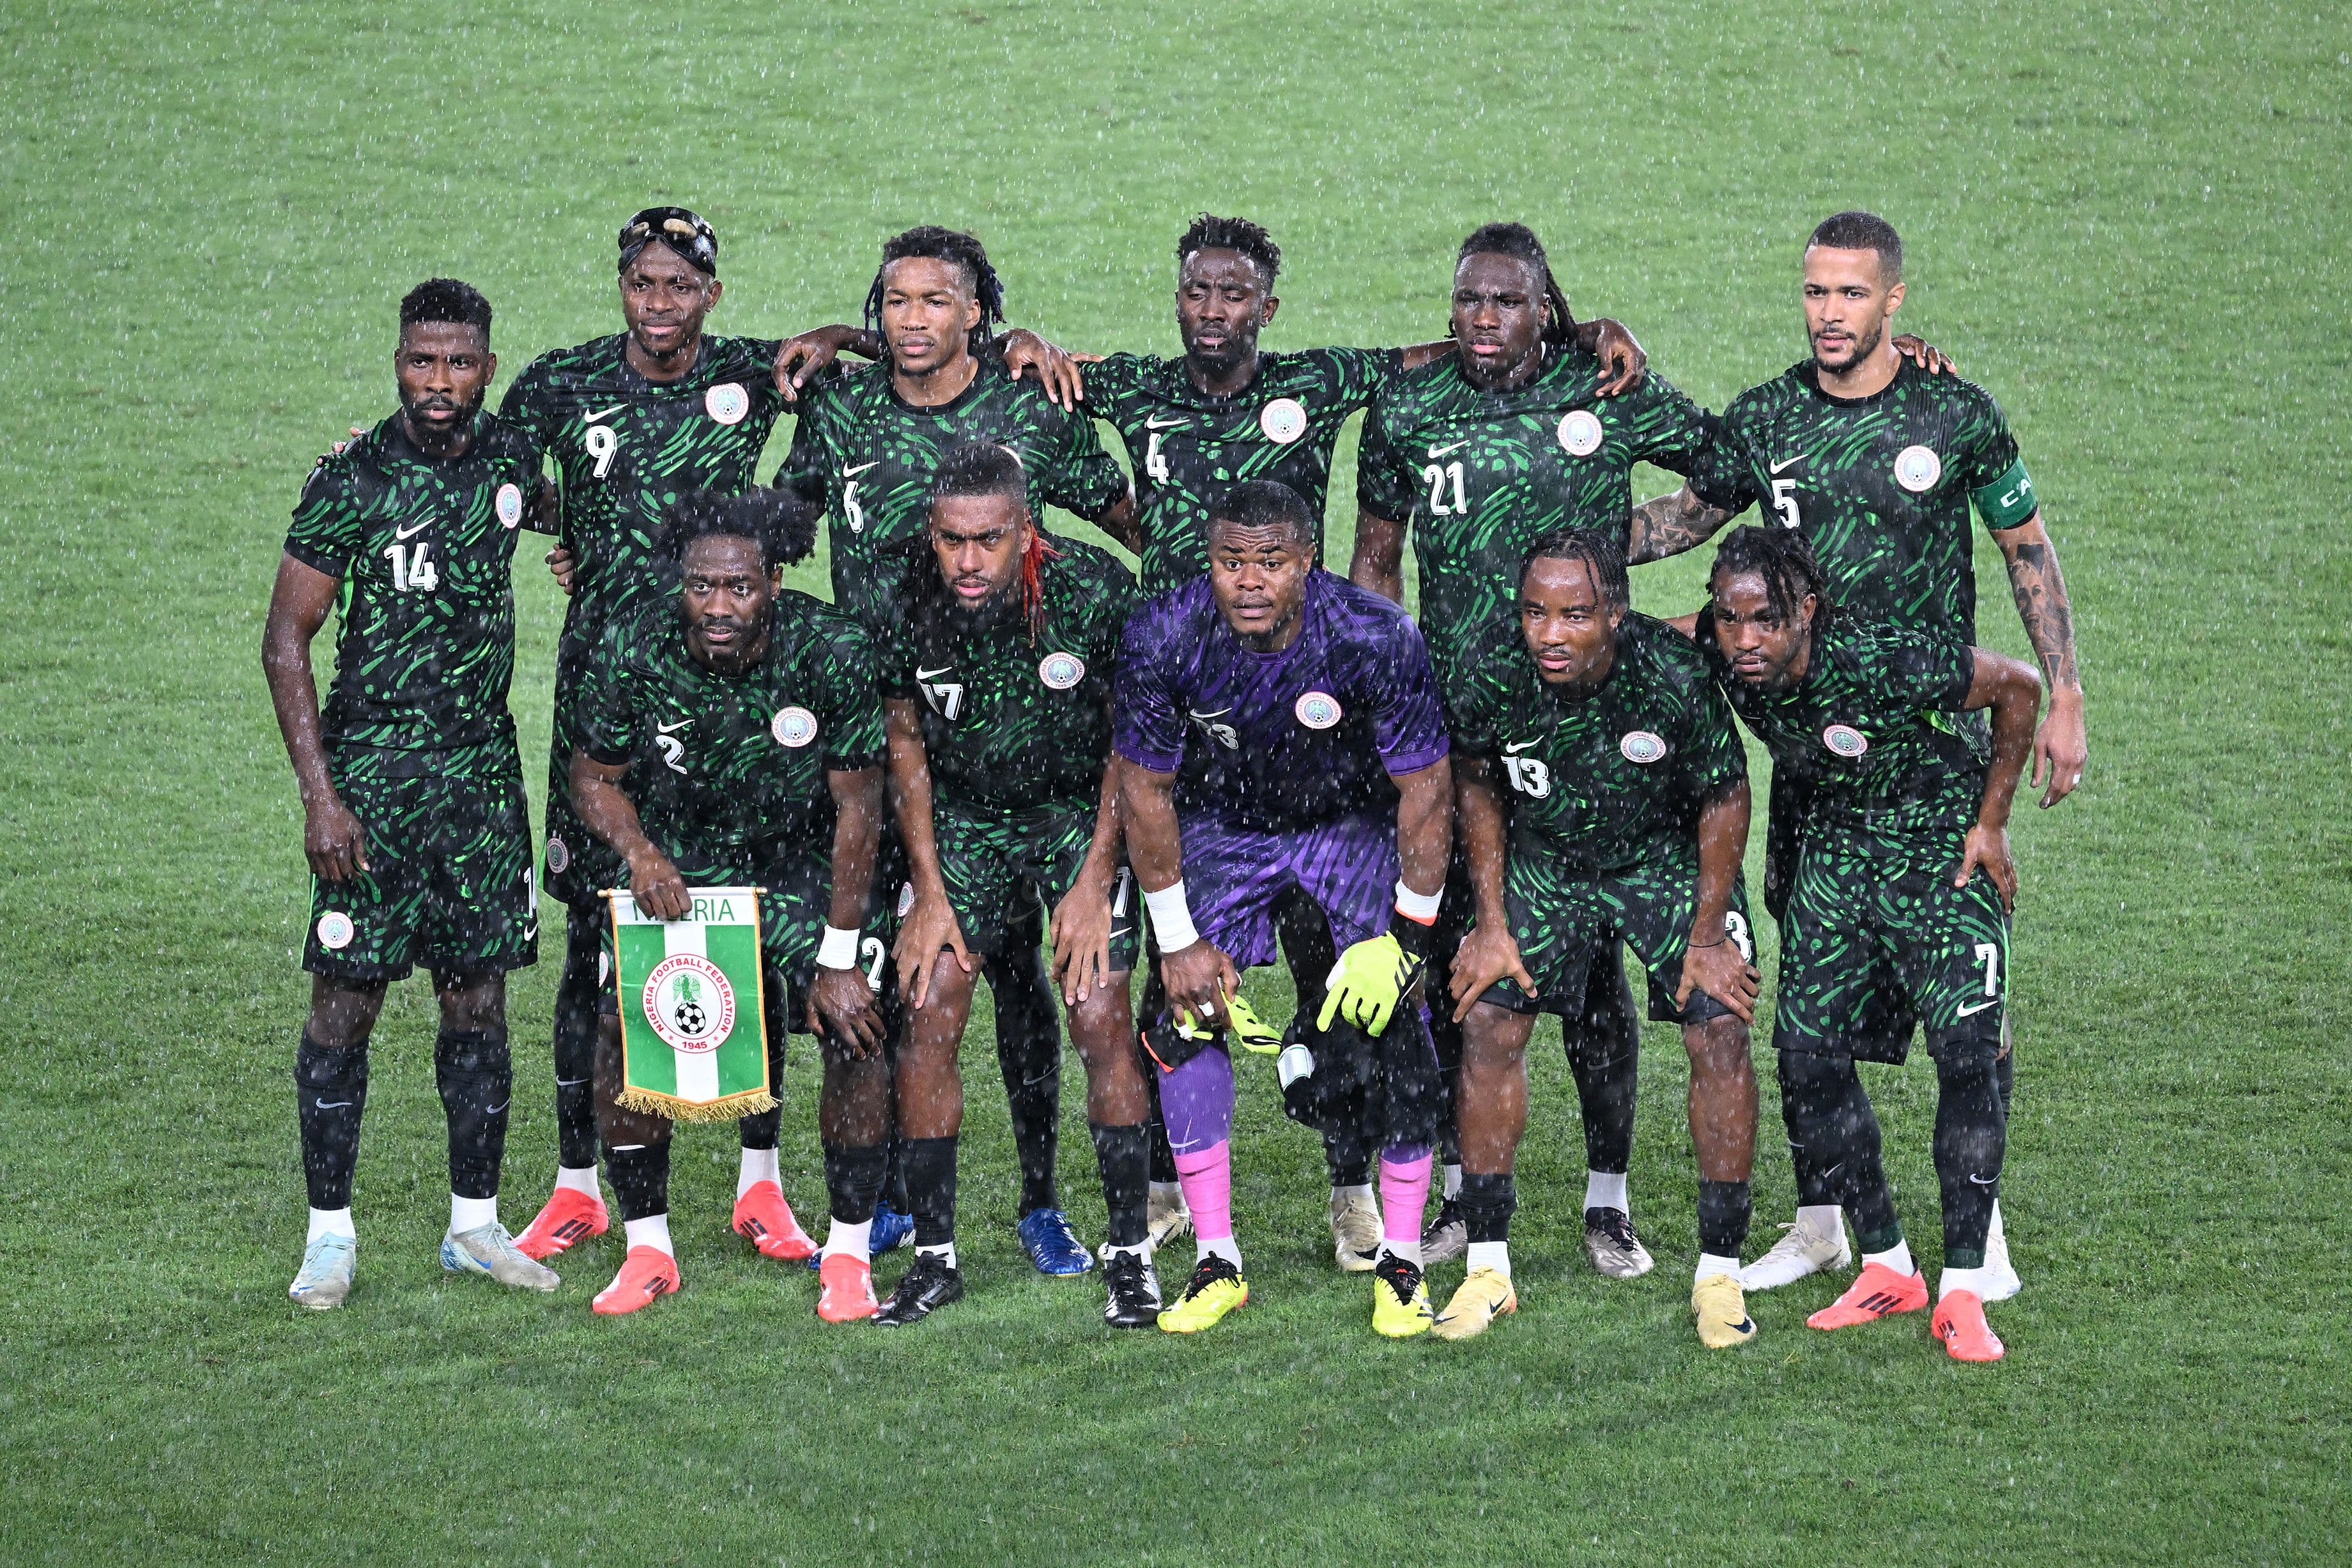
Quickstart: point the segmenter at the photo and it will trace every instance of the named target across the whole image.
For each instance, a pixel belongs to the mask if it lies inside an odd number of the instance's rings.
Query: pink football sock
[[[1234,1234],[1231,1215],[1231,1161],[1229,1142],[1220,1141],[1204,1149],[1173,1155],[1180,1183],[1199,1242],[1229,1241]],[[1426,1185],[1426,1163],[1423,1179]]]
[[[1384,1239],[1412,1243],[1417,1248],[1423,1234],[1423,1215],[1431,1184],[1433,1155],[1425,1145],[1416,1158],[1400,1162],[1384,1153],[1380,1163],[1379,1181]]]

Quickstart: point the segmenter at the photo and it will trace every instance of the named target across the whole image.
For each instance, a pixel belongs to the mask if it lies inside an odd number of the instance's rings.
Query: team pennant
[[[703,888],[688,889],[693,905],[687,918],[667,922],[641,910],[628,892],[608,891],[614,928],[614,967],[625,1061],[620,1105],[684,1121],[731,1120],[776,1107],[768,1068],[756,888]]]

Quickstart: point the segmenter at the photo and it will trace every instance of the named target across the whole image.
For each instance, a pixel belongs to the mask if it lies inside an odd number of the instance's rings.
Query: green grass
[[[2352,20],[2336,5],[1703,6],[1294,4],[1201,12],[981,1],[961,7],[102,6],[0,6],[0,190],[15,220],[0,278],[19,368],[0,407],[0,1559],[35,1561],[1763,1561],[2341,1560],[2347,1531],[2347,929],[2352,921],[2347,787],[2346,206]],[[855,312],[881,237],[917,220],[973,226],[991,242],[1020,319],[1075,346],[1168,351],[1172,237],[1202,206],[1260,216],[1286,248],[1278,345],[1415,341],[1437,330],[1453,244],[1490,216],[1535,222],[1578,306],[1633,323],[1664,374],[1714,405],[1795,357],[1794,250],[1812,220],[1851,204],[1894,216],[1914,255],[1906,320],[1997,391],[2021,436],[2073,582],[2091,705],[2093,770],[2077,800],[2018,823],[2021,1079],[2006,1203],[2028,1292],[1996,1314],[2012,1354],[1992,1370],[1948,1363],[1916,1320],[1829,1339],[1801,1327],[1827,1281],[1759,1299],[1760,1342],[1734,1356],[1698,1352],[1681,1301],[1695,1239],[1675,1042],[1654,1030],[1633,1189],[1662,1267],[1637,1285],[1598,1282],[1576,1257],[1574,1105],[1557,1056],[1539,1053],[1517,1248],[1526,1310],[1474,1346],[1375,1342],[1363,1285],[1324,1262],[1318,1153],[1248,1079],[1237,1194],[1257,1303],[1200,1342],[1103,1331],[1094,1285],[1034,1279],[1010,1239],[1011,1158],[985,1042],[975,1037],[965,1212],[971,1299],[927,1329],[895,1337],[818,1326],[806,1277],[751,1259],[723,1232],[731,1138],[686,1132],[675,1199],[687,1293],[631,1321],[587,1312],[619,1247],[577,1250],[551,1301],[444,1282],[431,1253],[445,1215],[429,995],[401,986],[383,1024],[357,1197],[368,1249],[351,1307],[319,1318],[285,1303],[303,1211],[286,1072],[303,1002],[299,812],[256,667],[259,621],[288,507],[322,441],[388,406],[392,301],[422,276],[455,271],[492,295],[506,367],[614,327],[609,248],[621,216],[665,198],[698,205],[723,236],[727,330],[787,331]],[[551,1167],[545,963],[514,989],[520,1076],[507,1211],[526,1218]],[[1926,1064],[1873,1076],[1915,1242],[1934,1256]],[[558,600],[527,573],[516,708],[540,755]],[[820,1208],[806,1042],[795,1042],[784,1168],[805,1213]],[[1072,1068],[1063,1166],[1082,1230],[1100,1229]],[[1790,1202],[1786,1156],[1766,1137],[1757,1247]],[[1990,637],[2022,651],[1990,550],[1979,550]],[[1687,606],[1697,563],[1641,573],[1647,605]]]

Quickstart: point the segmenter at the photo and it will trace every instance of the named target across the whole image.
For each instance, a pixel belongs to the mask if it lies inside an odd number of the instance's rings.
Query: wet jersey
[[[1032,505],[1052,504],[1090,519],[1112,507],[1126,493],[1127,478],[1098,442],[1091,419],[1053,405],[1033,377],[1014,381],[994,355],[982,356],[972,383],[953,400],[935,407],[916,407],[898,396],[887,359],[804,388],[793,447],[776,479],[826,507],[835,603],[878,635],[890,625],[923,529],[933,479],[943,455],[961,442],[992,442],[1009,447],[1025,465]]]
[[[919,562],[916,570],[930,574],[908,591],[905,616],[882,641],[882,692],[915,702],[937,800],[942,806],[981,812],[1054,806],[1093,813],[1098,804],[1110,743],[1109,703],[1123,629],[1136,598],[1133,576],[1108,552],[1077,541],[1054,539],[1060,558],[1045,561],[1041,574],[1043,625],[1035,636],[1016,591],[993,608],[970,614],[952,605],[934,566]]]
[[[1805,676],[1791,691],[1769,692],[1739,681],[1719,650],[1710,613],[1697,617],[1697,645],[1733,709],[1769,751],[1777,774],[1785,772],[1808,789],[1808,816],[1938,831],[1974,823],[1981,799],[1987,760],[1975,727],[1955,724],[1974,678],[1973,648],[1948,633],[1863,620],[1839,613],[1816,627]]]
[[[784,405],[773,384],[774,341],[705,335],[693,368],[674,383],[651,382],[625,363],[625,333],[541,355],[512,384],[500,416],[525,430],[555,461],[561,495],[560,539],[576,557],[578,578],[567,612],[566,635],[591,643],[608,621],[627,617],[646,603],[671,601],[677,585],[676,563],[654,549],[668,505],[693,489],[739,494],[751,486],[756,463]]]
[[[1447,755],[1448,742],[1435,683],[1419,630],[1397,605],[1318,568],[1307,576],[1299,631],[1288,649],[1263,654],[1244,647],[1218,612],[1207,576],[1199,577],[1147,603],[1129,623],[1118,683],[1115,742],[1120,755],[1155,772],[1176,772],[1178,809],[1255,832],[1291,832],[1318,827],[1355,813],[1391,808],[1397,796],[1391,777],[1418,772]]]
[[[1975,643],[1975,592],[1969,514],[1971,502],[1989,531],[2015,527],[2032,518],[2039,504],[2000,409],[1985,390],[1951,374],[1929,374],[1904,357],[1891,384],[1867,398],[1838,398],[1822,392],[1810,360],[1738,396],[1723,416],[1729,440],[1709,449],[1687,475],[1694,492],[1708,503],[1735,512],[1760,504],[1769,521],[1801,530],[1811,543],[1840,605],[1856,615],[1948,632],[1967,643]]]
[[[1084,368],[1087,412],[1118,430],[1133,465],[1144,541],[1141,561],[1143,591],[1153,595],[1207,571],[1205,535],[1209,507],[1236,484],[1259,479],[1280,481],[1302,496],[1317,522],[1318,552],[1334,446],[1344,423],[1370,402],[1403,364],[1402,350],[1323,349],[1259,355],[1255,376],[1244,389],[1228,395],[1205,395],[1193,384],[1183,360],[1120,353]]]
[[[397,413],[314,468],[294,512],[284,551],[308,566],[341,579],[336,674],[322,712],[322,737],[328,745],[419,752],[474,745],[513,734],[507,703],[514,660],[515,616],[509,568],[529,492],[538,482],[540,454],[526,434],[485,413],[477,416],[471,443],[462,457],[430,457],[409,440]]]
[[[1604,372],[1595,355],[1574,346],[1550,351],[1538,376],[1521,387],[1493,393],[1473,385],[1452,356],[1395,377],[1368,414],[1358,467],[1359,506],[1367,513],[1410,526],[1420,571],[1420,614],[1436,667],[1444,677],[1491,627],[1514,622],[1514,605],[1523,556],[1540,537],[1564,525],[1611,532],[1622,542],[1630,521],[1632,468],[1644,460],[1686,475],[1710,441],[1720,439],[1716,421],[1654,372],[1627,394],[1603,399],[1596,392]]]
[[[1661,855],[1695,861],[1697,814],[1706,798],[1745,779],[1745,757],[1731,715],[1706,663],[1692,643],[1663,622],[1629,613],[1617,632],[1613,667],[1601,688],[1573,694],[1546,684],[1517,632],[1494,637],[1448,693],[1453,740],[1459,750],[1491,759],[1509,804],[1511,857],[1535,858],[1589,875],[1622,870]]]
[[[760,663],[741,674],[722,674],[696,660],[688,649],[676,602],[650,605],[608,627],[586,676],[582,700],[583,751],[602,764],[628,763],[621,788],[635,806],[647,837],[671,858],[752,869],[782,854],[812,849],[829,857],[835,811],[825,773],[879,766],[884,753],[883,721],[870,645],[862,630],[819,600],[789,589],[775,597],[770,647]]]

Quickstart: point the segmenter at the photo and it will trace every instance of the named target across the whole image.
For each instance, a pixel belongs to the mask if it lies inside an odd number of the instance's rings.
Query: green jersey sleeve
[[[1707,447],[1722,440],[1721,423],[1663,377],[1652,374],[1625,396],[1631,405],[1627,411],[1633,416],[1632,451],[1633,458],[1688,477]]]
[[[1089,521],[1098,517],[1127,495],[1127,474],[1101,446],[1093,420],[1082,413],[1066,414],[1055,408],[1061,427],[1052,445],[1050,459],[1034,485],[1038,497]]]
[[[1872,627],[1874,635],[1866,657],[1875,687],[1897,701],[1923,710],[1957,711],[1962,710],[1974,676],[1974,649],[1957,637],[1944,631],[1900,626],[1881,623]]]
[[[1375,397],[1363,426],[1358,459],[1358,502],[1360,511],[1391,521],[1402,521],[1411,517],[1418,493],[1420,470],[1401,446],[1401,433],[1392,428],[1396,416],[1386,397]]]
[[[641,729],[635,685],[630,671],[634,624],[625,618],[605,628],[581,681],[578,699],[579,749],[603,766],[617,766],[630,760]]]
[[[1100,362],[1081,366],[1086,409],[1097,417],[1107,417],[1115,404],[1138,394],[1142,370],[1151,363],[1145,356],[1123,353],[1108,355]]]
[[[307,479],[294,512],[284,547],[286,553],[321,573],[339,578],[346,575],[352,559],[364,545],[363,499],[359,492],[357,465],[349,456],[335,456],[318,464]]]
[[[1335,403],[1349,408],[1368,406],[1403,367],[1403,352],[1400,349],[1368,349],[1347,347],[1334,347],[1308,352],[1312,357],[1322,360],[1336,393]]]
[[[1681,755],[1695,798],[1702,801],[1747,779],[1746,758],[1728,703],[1712,679],[1706,677],[1702,666],[1699,678],[1690,689],[1692,694],[1689,730]]]
[[[522,432],[539,452],[544,453],[552,444],[560,414],[547,395],[548,375],[543,359],[535,361],[511,384],[499,408],[499,420]]]
[[[877,663],[874,647],[863,629],[845,616],[826,614],[816,699],[824,766],[829,771],[853,771],[881,765],[886,751],[886,731],[881,693],[873,677]]]
[[[1972,416],[1965,422],[1959,434],[1964,457],[1962,479],[1979,518],[1989,531],[1998,531],[2019,526],[2031,520],[2039,511],[2039,503],[2016,442],[1996,401],[1989,394],[1979,396]]]
[[[1736,516],[1764,499],[1759,485],[1753,446],[1746,434],[1738,401],[1717,423],[1713,437],[1701,445],[1685,476],[1693,493],[1706,504]]]

